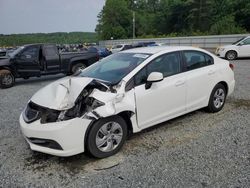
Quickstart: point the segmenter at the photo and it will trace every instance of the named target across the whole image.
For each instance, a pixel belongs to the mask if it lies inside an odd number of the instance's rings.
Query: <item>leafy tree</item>
[[[118,2],[118,0],[107,0],[104,8],[99,17],[99,23],[97,26],[97,30],[101,39],[110,39],[111,35],[115,36],[115,38],[131,38],[132,23],[131,12],[135,10],[136,20],[136,36],[140,37],[169,36],[217,34],[229,34],[250,32],[250,0],[122,0]],[[112,11],[117,11],[117,14],[115,20],[127,20],[122,24],[113,24],[114,20]],[[128,12],[125,14],[120,13],[117,9],[118,4],[119,4],[120,9],[125,10],[120,12]],[[117,35],[113,33],[117,31]],[[121,6],[125,6],[122,9]]]
[[[218,21],[211,26],[210,33],[213,34],[219,35],[222,34],[235,34],[246,33],[246,30],[243,28],[237,25],[235,21],[233,16],[226,16],[224,17],[223,17]]]
[[[128,2],[125,0],[106,0],[105,6],[101,12],[98,16],[98,20],[99,22],[96,28],[97,33],[99,34],[100,38],[105,39],[111,39],[112,36],[114,39],[131,37],[132,35],[132,13],[130,9],[129,11]]]
[[[59,33],[46,33],[26,34],[22,34],[4,35],[0,35],[0,46],[17,46],[32,43],[47,43],[66,44],[78,43],[91,42],[96,42],[97,40],[97,34],[95,33],[74,32],[67,33],[61,32],[57,32]]]

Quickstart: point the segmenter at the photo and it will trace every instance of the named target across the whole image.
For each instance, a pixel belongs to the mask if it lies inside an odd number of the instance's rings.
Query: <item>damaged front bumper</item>
[[[41,124],[40,120],[37,120],[31,123],[26,123],[24,120],[23,115],[20,115],[20,121],[21,129],[29,145],[32,150],[53,155],[60,156],[70,156],[84,152],[85,136],[87,129],[91,125],[92,120],[80,118],[75,118],[70,120],[50,123],[45,124]]]

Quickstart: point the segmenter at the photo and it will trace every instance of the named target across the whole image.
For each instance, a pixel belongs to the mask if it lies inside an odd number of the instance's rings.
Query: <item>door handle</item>
[[[212,75],[216,72],[214,70],[209,70],[208,75]]]
[[[181,81],[177,81],[175,84],[175,86],[180,86],[185,84],[185,81],[183,80],[179,80]]]

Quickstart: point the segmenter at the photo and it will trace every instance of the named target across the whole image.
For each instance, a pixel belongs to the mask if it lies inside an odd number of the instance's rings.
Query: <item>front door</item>
[[[40,74],[39,54],[39,52],[40,46],[30,46],[26,48],[19,54],[17,56],[14,63],[17,69],[17,71],[21,76],[22,77],[39,76]]]
[[[182,69],[179,53],[176,52],[163,55],[157,58],[150,63],[139,72],[135,77],[135,91],[136,107],[137,119],[139,127],[143,129],[156,124],[167,120],[177,116],[185,112],[186,94],[186,82],[185,73],[181,73]],[[153,85],[148,89],[145,88],[145,78],[152,72],[161,72],[165,78],[162,81],[151,84]]]

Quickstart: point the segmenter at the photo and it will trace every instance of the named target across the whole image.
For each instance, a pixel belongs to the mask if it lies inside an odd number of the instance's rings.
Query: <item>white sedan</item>
[[[63,78],[48,85],[37,92],[30,100],[20,117],[21,129],[32,150],[59,156],[70,156],[87,151],[95,157],[100,158],[111,156],[120,150],[126,139],[129,131],[135,133],[152,126],[198,109],[206,107],[209,112],[218,112],[223,108],[227,96],[233,92],[235,84],[233,66],[228,62],[204,50],[192,47],[148,47],[146,48],[137,48],[114,54],[87,68],[76,76]]]
[[[246,37],[245,37],[237,41],[231,45],[222,46],[216,49],[216,55],[222,58],[225,58],[229,60],[233,60],[237,58],[248,57],[250,57],[250,36]]]

